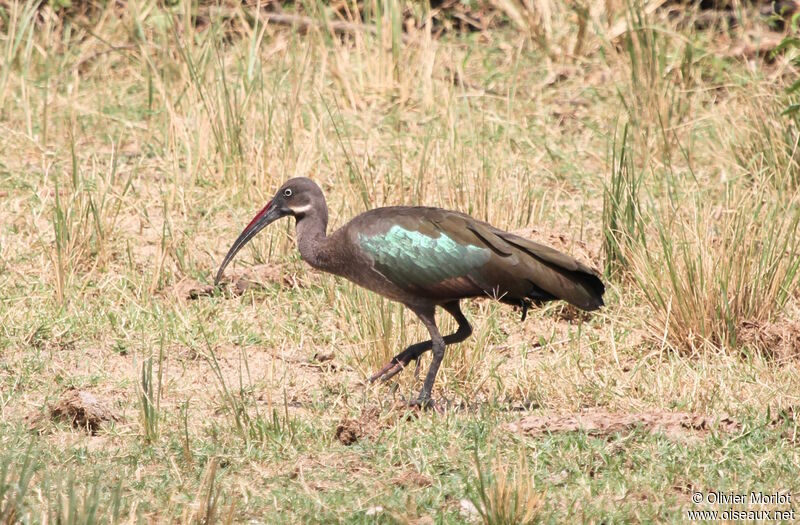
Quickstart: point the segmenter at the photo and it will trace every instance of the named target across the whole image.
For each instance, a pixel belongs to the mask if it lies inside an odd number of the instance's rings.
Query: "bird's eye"
[[[289,188],[286,188],[283,193],[284,196],[287,197],[287,198],[292,196],[293,195],[293,191]]]

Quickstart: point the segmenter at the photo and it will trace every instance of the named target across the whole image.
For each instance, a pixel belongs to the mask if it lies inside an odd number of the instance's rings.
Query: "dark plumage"
[[[604,284],[593,270],[571,257],[546,246],[501,230],[459,212],[427,207],[388,207],[371,210],[359,215],[327,237],[328,207],[319,187],[308,178],[295,178],[286,182],[243,231],[230,249],[218,271],[215,282],[219,281],[226,266],[235,255],[256,233],[275,220],[290,215],[296,218],[297,243],[302,258],[314,268],[345,277],[357,284],[404,304],[418,316],[430,333],[431,340],[412,345],[398,354],[370,379],[389,379],[427,350],[433,350],[433,359],[416,403],[424,405],[430,403],[432,389],[446,346],[466,339],[473,331],[458,305],[461,298],[488,297],[523,308],[523,321],[528,307],[559,298],[585,310],[595,310],[603,305]],[[459,327],[455,333],[442,337],[436,325],[434,311],[440,305],[456,319]]]

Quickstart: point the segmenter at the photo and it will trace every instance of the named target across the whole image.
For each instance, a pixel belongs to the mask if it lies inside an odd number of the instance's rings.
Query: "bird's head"
[[[253,218],[234,242],[224,259],[215,278],[215,286],[219,283],[225,268],[239,251],[260,231],[273,222],[283,217],[294,216],[298,222],[310,215],[316,213],[324,213],[324,219],[327,223],[327,209],[321,189],[310,179],[303,177],[298,177],[286,181],[278,190],[273,197]]]

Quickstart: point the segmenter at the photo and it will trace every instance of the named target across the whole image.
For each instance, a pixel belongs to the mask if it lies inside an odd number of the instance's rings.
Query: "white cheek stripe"
[[[305,213],[312,209],[312,205],[310,203],[299,207],[291,207],[292,210],[295,214],[300,213]]]

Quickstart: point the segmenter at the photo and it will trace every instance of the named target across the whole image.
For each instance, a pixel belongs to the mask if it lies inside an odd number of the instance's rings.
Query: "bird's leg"
[[[432,349],[433,356],[420,393],[416,401],[412,404],[417,405],[423,408],[427,408],[432,404],[431,397],[432,390],[438,370],[444,355],[445,343],[444,339],[441,335],[435,322],[434,307],[415,309],[415,312],[425,325],[431,335]]]
[[[412,360],[416,361],[418,371],[419,366],[419,357],[425,352],[431,349],[432,345],[432,340],[411,344],[404,350],[395,356],[379,371],[370,378],[370,383],[380,379],[386,381],[390,379],[405,368]],[[441,305],[443,308],[454,317],[458,324],[457,331],[444,337],[444,341],[445,345],[455,344],[463,341],[471,335],[472,329],[468,321],[461,311],[458,300]]]

